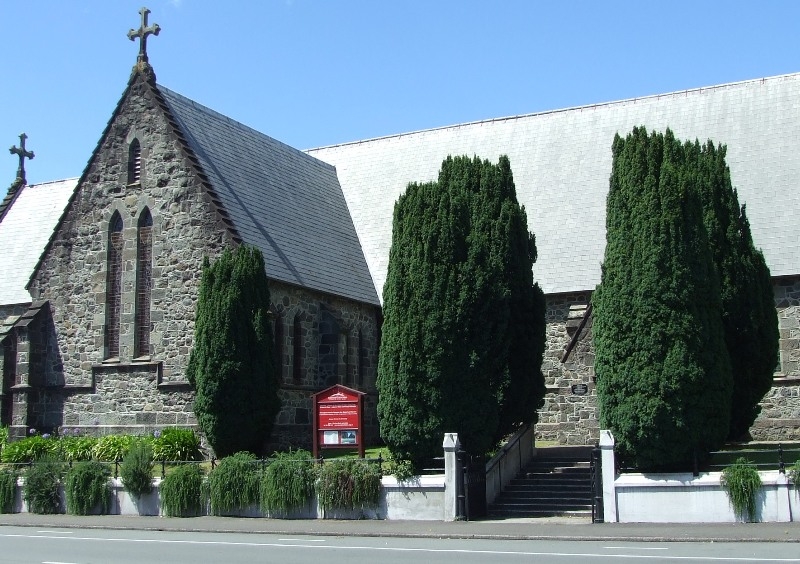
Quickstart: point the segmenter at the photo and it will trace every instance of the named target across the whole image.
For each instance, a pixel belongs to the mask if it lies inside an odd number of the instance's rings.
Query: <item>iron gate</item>
[[[486,491],[486,469],[485,456],[471,455],[464,450],[457,452],[463,478],[460,482],[461,490],[458,494],[463,499],[459,499],[459,517],[469,520],[481,518],[487,516]]]
[[[592,523],[603,523],[604,521],[602,478],[602,465],[601,450],[598,445],[592,449],[590,461],[590,468],[592,500]]]

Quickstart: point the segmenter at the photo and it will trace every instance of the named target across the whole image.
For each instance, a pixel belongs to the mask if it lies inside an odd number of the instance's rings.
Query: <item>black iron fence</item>
[[[782,473],[786,473],[786,468],[800,461],[800,444],[795,443],[787,445],[778,443],[774,444],[759,443],[755,445],[732,445],[725,449],[711,452],[706,455],[696,455],[690,467],[684,467],[665,468],[661,471],[670,472],[684,472],[691,471],[696,477],[700,472],[721,471],[735,462],[740,458],[744,458],[747,462],[762,471],[772,471],[776,470]],[[617,473],[630,473],[641,472],[641,469],[628,464],[617,455],[615,459]]]

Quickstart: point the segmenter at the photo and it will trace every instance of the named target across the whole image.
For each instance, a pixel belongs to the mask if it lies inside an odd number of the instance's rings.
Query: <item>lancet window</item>
[[[119,213],[115,212],[110,221],[108,239],[106,298],[105,346],[107,359],[119,357],[120,349],[120,320],[122,288],[123,222]]]
[[[293,380],[296,385],[302,382],[302,354],[303,348],[301,343],[302,341],[302,331],[300,314],[296,314],[294,318],[292,339],[293,341]]]
[[[151,311],[152,265],[152,217],[147,207],[141,212],[137,228],[137,258],[135,330],[135,357],[150,356]]]

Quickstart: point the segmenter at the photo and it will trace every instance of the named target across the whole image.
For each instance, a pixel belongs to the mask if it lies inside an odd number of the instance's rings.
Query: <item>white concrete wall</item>
[[[533,425],[528,425],[515,434],[486,465],[486,499],[487,505],[493,503],[502,490],[535,455]]]
[[[321,508],[316,499],[310,499],[307,506],[287,513],[279,512],[264,514],[258,506],[253,506],[235,514],[233,516],[299,519],[366,519],[411,520],[446,520],[447,516],[445,500],[445,475],[418,476],[405,481],[399,481],[392,476],[383,477],[381,498],[377,507],[360,509],[349,511],[331,511]],[[135,501],[125,489],[120,479],[112,479],[110,483],[111,487],[111,501],[109,514],[156,516],[162,516],[159,500],[160,479],[153,480],[154,491]],[[28,506],[23,502],[22,491],[23,478],[18,483],[14,512],[28,512]],[[210,509],[206,507],[201,514],[208,514]],[[65,506],[62,489],[62,506]]]
[[[415,477],[405,481],[399,481],[393,476],[382,477],[383,492],[381,506],[385,520],[448,520],[448,514],[445,502],[445,495],[446,487],[444,474]]]
[[[726,492],[721,483],[721,472],[711,472],[695,477],[690,473],[660,474],[622,474],[614,482],[617,522],[660,522],[665,523],[736,522],[740,520],[733,510]],[[766,522],[783,522],[800,520],[800,515],[789,506],[791,502],[797,510],[797,491],[789,485],[786,476],[777,471],[759,472],[763,486],[758,496],[755,521]]]

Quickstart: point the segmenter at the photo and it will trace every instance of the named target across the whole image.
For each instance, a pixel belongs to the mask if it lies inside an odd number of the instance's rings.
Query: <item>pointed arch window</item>
[[[363,334],[361,328],[358,331],[358,343],[357,341],[358,350],[357,383],[359,387],[363,387],[365,382],[365,371],[367,359],[366,350]]]
[[[128,159],[128,173],[127,184],[136,184],[140,183],[141,177],[141,169],[142,165],[141,156],[141,147],[138,139],[133,139],[129,146]]]
[[[123,227],[122,219],[118,212],[114,212],[109,225],[107,264],[106,303],[106,319],[104,340],[107,358],[119,358],[120,350],[119,346],[120,340],[120,321],[122,286]]]
[[[294,318],[293,327],[293,333],[292,337],[293,343],[293,382],[296,384],[300,384],[302,380],[302,354],[303,348],[301,343],[302,339],[302,331],[300,314],[296,314]]]
[[[140,214],[137,230],[137,258],[135,331],[135,357],[142,357],[151,355],[150,348],[151,318],[150,314],[152,279],[152,217],[147,207]]]
[[[276,313],[274,320],[274,357],[275,369],[279,382],[283,382],[283,365],[284,333],[284,326],[283,317],[280,313]]]

